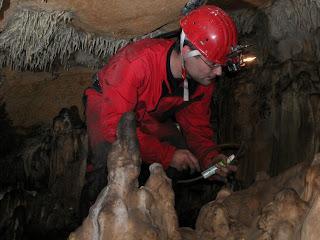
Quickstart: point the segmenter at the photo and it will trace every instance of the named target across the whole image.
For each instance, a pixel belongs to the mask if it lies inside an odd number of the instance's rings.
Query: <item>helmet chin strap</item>
[[[185,67],[185,59],[187,58],[201,55],[201,54],[198,50],[194,50],[190,51],[186,54],[183,54],[182,52],[185,40],[187,39],[183,30],[181,31],[180,40],[180,48],[181,66],[181,73],[183,81],[183,89],[184,87],[183,96],[183,100],[185,101],[189,101],[189,90],[188,86],[187,75]]]

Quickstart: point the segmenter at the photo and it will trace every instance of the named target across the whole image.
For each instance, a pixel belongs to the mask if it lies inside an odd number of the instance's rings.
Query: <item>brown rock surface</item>
[[[265,206],[262,211],[261,215],[258,221],[258,227],[262,230],[262,234],[260,235],[259,239],[295,239],[299,235],[301,223],[302,223],[306,212],[308,208],[308,204],[304,201],[300,199],[299,195],[292,189],[284,189],[277,194],[272,202]]]
[[[301,231],[301,239],[312,240],[320,239],[320,222],[319,218],[320,210],[320,167],[319,162],[320,164],[320,154],[317,154],[315,157],[311,167],[310,168],[307,173],[306,180],[306,186],[305,191],[303,197],[304,200],[309,202],[310,208],[304,221]]]
[[[88,1],[78,0],[23,0],[25,1],[13,0],[9,1],[4,0],[2,10],[0,14],[0,28],[4,27],[6,23],[18,8],[28,8],[41,9],[47,11],[59,10],[64,11],[71,11],[73,19],[72,23],[75,27],[80,28],[87,32],[96,33],[117,38],[126,38],[143,35],[166,25],[174,24],[168,27],[171,30],[178,27],[178,21],[183,7],[188,1],[184,0],[164,1],[159,0],[155,1],[141,0],[135,0],[129,1],[123,0],[113,1],[109,0],[105,1],[99,0]],[[207,1],[213,3],[225,8],[235,8],[249,6],[259,7],[268,4],[271,0],[256,0],[232,1]]]
[[[126,38],[143,35],[163,26],[178,20],[181,10],[186,2],[185,0],[163,1],[158,1],[138,0],[128,1],[124,0],[112,1],[92,0],[94,1],[72,0],[50,0],[46,1],[40,0],[35,0],[23,1],[13,0],[8,7],[3,7],[3,11],[4,18],[2,22],[0,21],[3,29],[5,25],[10,18],[16,12],[18,8],[31,8],[49,11],[58,10],[71,12],[73,18],[72,25],[87,32],[95,33],[117,38]]]
[[[15,126],[22,126],[27,127],[35,124],[46,123],[50,123],[55,115],[62,108],[74,105],[78,107],[80,114],[83,114],[82,98],[82,94],[85,88],[89,86],[94,71],[86,68],[79,67],[70,69],[70,71],[59,71],[53,74],[49,73],[41,72],[36,73],[32,72],[20,72],[5,70],[2,73],[5,78],[0,88],[0,95],[6,104],[6,110],[8,113],[10,118]]]

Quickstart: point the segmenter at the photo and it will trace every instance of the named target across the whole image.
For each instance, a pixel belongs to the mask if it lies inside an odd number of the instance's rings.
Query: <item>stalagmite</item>
[[[138,179],[141,161],[139,153],[139,148],[135,130],[135,121],[133,113],[125,113],[118,124],[117,140],[113,145],[107,161],[108,169],[108,185],[102,190],[95,203],[90,209],[89,215],[78,229],[69,235],[69,240],[102,239],[116,240],[117,239],[132,239],[159,240],[163,239],[174,240],[180,240],[181,238],[178,228],[178,223],[174,207],[174,195],[171,186],[171,182],[167,177],[163,170],[161,165],[153,163],[150,167],[150,176],[144,187],[138,188]]]

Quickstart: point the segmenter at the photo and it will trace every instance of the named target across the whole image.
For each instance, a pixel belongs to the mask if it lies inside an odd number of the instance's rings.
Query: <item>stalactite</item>
[[[17,12],[13,20],[0,35],[0,50],[4,52],[8,56],[5,58],[1,58],[0,66],[11,66],[16,70],[22,70],[26,69],[33,70],[51,70],[54,61],[58,60],[58,62],[63,63],[70,58],[73,54],[79,50],[95,55],[98,58],[104,58],[115,53],[121,47],[127,44],[129,40],[118,40],[99,37],[93,37],[89,34],[77,31],[72,27],[67,25],[72,18],[71,13],[63,11],[45,12],[41,12],[28,9],[24,9]]]
[[[129,40],[123,39],[115,39],[91,35],[93,34],[78,31],[68,24],[72,19],[72,13],[65,11],[53,11],[49,12],[43,11],[37,11],[30,9],[20,9],[12,19],[5,29],[0,35],[0,51],[4,53],[5,57],[0,58],[0,67],[9,66],[15,70],[40,70],[51,71],[55,61],[63,65],[67,65],[68,60],[79,51],[84,52],[89,55],[98,59],[106,59],[120,48],[132,41],[144,38],[156,36],[162,32],[159,29],[146,35]],[[92,66],[92,62],[87,64],[91,67],[100,67],[98,66]]]

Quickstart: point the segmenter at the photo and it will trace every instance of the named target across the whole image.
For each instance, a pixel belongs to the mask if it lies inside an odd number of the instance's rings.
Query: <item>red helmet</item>
[[[237,30],[235,24],[229,15],[221,9],[213,5],[204,5],[192,11],[186,16],[181,19],[180,25],[187,39],[198,49],[200,53],[204,56],[210,61],[214,63],[221,64],[226,64],[227,60],[228,60],[227,55],[232,52],[232,48],[237,46]]]

